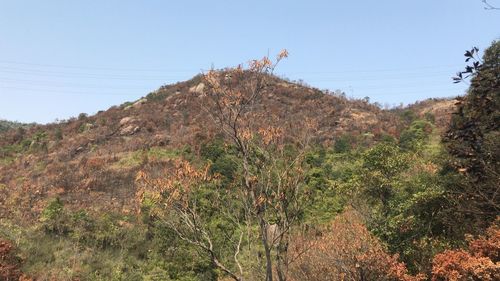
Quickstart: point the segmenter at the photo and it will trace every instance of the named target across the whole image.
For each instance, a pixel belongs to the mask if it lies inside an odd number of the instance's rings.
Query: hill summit
[[[134,102],[128,102],[90,116],[83,114],[63,122],[12,129],[0,135],[0,207],[0,212],[5,215],[36,218],[48,199],[57,196],[75,208],[105,209],[110,208],[127,212],[133,207],[136,189],[134,179],[136,172],[142,169],[159,172],[172,159],[186,152],[199,153],[201,147],[218,136],[215,124],[209,117],[200,97],[206,86],[199,75],[187,81],[165,86]],[[401,116],[405,109],[385,110],[363,100],[349,99],[342,94],[336,95],[270,75],[268,89],[261,99],[257,109],[268,121],[278,122],[291,137],[295,127],[300,126],[306,119],[315,124],[313,141],[319,145],[332,146],[339,137],[348,135],[350,139],[367,144],[387,136],[398,136],[405,124]],[[441,124],[447,123],[452,101],[432,100],[407,108],[412,114],[423,115],[427,113],[438,114]]]

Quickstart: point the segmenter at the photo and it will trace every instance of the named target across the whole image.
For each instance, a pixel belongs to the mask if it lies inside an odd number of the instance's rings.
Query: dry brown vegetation
[[[0,216],[9,220],[16,220],[22,228],[37,220],[44,225],[45,235],[77,235],[83,226],[90,238],[95,234],[90,224],[78,225],[78,217],[71,217],[84,209],[86,218],[112,212],[134,217],[136,210],[149,206],[148,213],[142,215],[163,223],[179,237],[177,241],[191,245],[222,275],[237,280],[420,280],[422,276],[411,275],[397,256],[389,253],[385,245],[368,231],[359,215],[351,210],[343,213],[326,229],[313,227],[313,235],[306,237],[299,234],[304,230],[299,223],[313,195],[304,185],[310,163],[306,164],[306,154],[312,152],[316,146],[331,147],[342,137],[348,147],[369,147],[381,140],[394,139],[417,118],[436,117],[438,127],[447,125],[450,101],[434,100],[395,110],[385,110],[364,100],[351,99],[281,79],[272,74],[275,64],[265,58],[251,62],[248,69],[236,68],[209,72],[182,83],[166,86],[133,103],[126,103],[90,116],[83,114],[69,120],[51,124],[17,128],[0,134]],[[231,150],[232,163],[240,173],[232,182],[226,182],[232,191],[221,189],[219,174],[212,175],[202,159],[203,147],[216,139],[222,139],[227,153]],[[2,242],[1,273],[13,280],[26,278],[20,271],[21,260],[14,256],[10,242]],[[222,236],[212,224],[212,209],[217,209],[222,218],[229,220]],[[50,223],[40,220],[52,209],[55,215]],[[77,270],[68,274],[76,277],[81,273]],[[278,56],[278,61],[286,57],[285,51]],[[59,277],[60,268],[50,272]],[[106,228],[109,224],[103,221],[99,227]],[[115,239],[114,232],[106,234]],[[38,234],[40,229],[30,229]]]
[[[213,138],[217,133],[216,127],[203,109],[200,96],[206,86],[200,75],[188,81],[163,87],[137,102],[116,106],[92,116],[82,115],[63,122],[11,130],[0,135],[0,188],[2,189],[0,211],[4,215],[34,218],[44,206],[46,198],[57,195],[74,207],[112,208],[116,210],[130,210],[136,187],[131,176],[141,169],[159,170],[170,154],[188,145],[196,153],[202,143]],[[266,94],[262,96],[256,114],[257,118],[268,120],[270,126],[280,125],[288,139],[294,139],[293,131],[307,120],[314,124],[313,142],[331,145],[338,136],[348,134],[352,138],[364,138],[367,144],[385,135],[397,136],[402,128],[399,115],[361,100],[356,100],[324,93],[318,90],[270,76]],[[249,79],[246,74],[238,79]]]
[[[296,252],[297,259],[292,265],[290,274],[293,281],[306,280],[316,280],[320,281],[335,280],[391,280],[412,281],[425,280],[425,276],[421,275],[415,276],[410,275],[405,265],[398,260],[398,256],[389,254],[381,242],[368,231],[360,215],[354,209],[348,209],[334,219],[329,228],[316,235],[308,235],[294,241],[294,245],[311,245],[306,252]]]
[[[289,54],[283,49],[273,62],[267,57],[249,62],[248,66],[209,71],[185,82],[163,87],[136,102],[116,106],[92,116],[81,114],[77,118],[53,124],[17,127],[0,134],[0,280],[29,280],[23,272],[38,280],[213,280],[324,280],[440,281],[449,280],[500,280],[500,236],[498,212],[498,132],[499,44],[495,43],[485,54],[484,66],[476,56],[477,48],[465,52],[466,62],[473,60],[473,64],[457,74],[456,83],[472,76],[469,94],[456,100],[433,99],[386,111],[365,100],[355,100],[281,79],[273,74],[275,66]]]
[[[491,281],[500,279],[500,228],[497,221],[497,223],[488,228],[485,236],[481,236],[475,239],[469,239],[469,250],[448,250],[435,256],[433,261],[432,280],[435,281],[447,280],[454,281],[477,280]]]
[[[21,262],[14,254],[14,248],[10,242],[2,240],[0,240],[0,280],[5,281],[28,281],[32,280],[32,279],[23,274],[20,268],[21,266]]]

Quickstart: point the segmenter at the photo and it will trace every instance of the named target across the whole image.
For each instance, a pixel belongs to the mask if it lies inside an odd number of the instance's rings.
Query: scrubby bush
[[[351,150],[351,137],[350,137],[347,135],[342,135],[342,136],[336,139],[335,142],[334,147],[334,151],[338,153],[343,153],[347,152]]]
[[[376,237],[372,236],[363,223],[359,215],[353,209],[349,209],[334,219],[329,228],[314,238],[308,236],[295,240],[291,248],[295,250],[296,260],[291,268],[290,278],[295,281],[306,280],[326,281],[333,280],[387,280],[416,281],[425,279],[423,275],[414,276],[410,275],[404,264],[398,261],[398,256],[389,254],[383,245]],[[304,248],[309,249],[304,252]]]
[[[469,240],[469,250],[447,250],[435,256],[433,261],[432,276],[432,281],[443,281],[452,280],[456,281],[479,280],[489,281],[500,280],[500,229],[498,225],[492,225],[486,232],[486,236],[481,236],[475,239]]]
[[[410,126],[410,127],[402,131],[399,141],[399,145],[402,149],[409,150],[415,150],[419,148],[428,138],[432,131],[432,124],[427,121],[421,120],[415,120]]]

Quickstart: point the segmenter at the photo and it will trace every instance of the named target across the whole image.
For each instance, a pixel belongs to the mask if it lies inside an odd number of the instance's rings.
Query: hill
[[[74,208],[111,209],[128,212],[133,208],[136,189],[134,179],[136,172],[142,169],[159,172],[168,160],[185,153],[198,154],[201,146],[216,137],[218,132],[200,103],[200,95],[205,87],[199,75],[188,81],[162,87],[139,100],[112,107],[93,116],[84,115],[56,124],[30,126],[23,131],[14,130],[3,133],[0,138],[0,189],[4,192],[0,195],[1,211],[3,215],[36,218],[48,199],[57,196]],[[304,120],[312,120],[315,125],[314,143],[331,147],[339,137],[347,138],[351,145],[358,143],[369,145],[379,139],[389,136],[397,137],[406,124],[400,112],[381,109],[367,102],[329,94],[275,77],[271,77],[270,91],[265,94],[258,108],[263,115],[272,116],[274,121],[284,125],[286,131],[293,139],[293,128],[301,125]],[[450,101],[428,101],[410,109],[421,115],[430,112],[434,114],[444,112],[438,119],[447,119]]]
[[[364,100],[350,99],[271,76],[239,71],[232,76],[223,71],[217,73],[214,84],[209,75],[162,87],[137,101],[124,103],[91,116],[84,114],[59,123],[32,126],[0,133],[0,243],[5,244],[3,266],[7,271],[0,276],[28,276],[41,280],[79,280],[108,280],[115,276],[122,280],[217,280],[223,275],[217,268],[225,268],[215,256],[220,254],[229,263],[235,233],[241,233],[235,249],[238,256],[244,234],[248,235],[242,247],[245,264],[253,263],[251,257],[263,258],[259,248],[246,247],[258,244],[258,235],[279,229],[274,212],[305,222],[287,241],[324,244],[332,260],[337,259],[335,249],[343,243],[348,255],[358,256],[364,254],[351,246],[369,241],[367,251],[377,253],[373,260],[387,260],[373,265],[370,259],[364,266],[375,279],[392,273],[397,280],[422,280],[418,272],[430,272],[430,259],[420,260],[421,246],[412,239],[428,224],[426,210],[443,211],[435,202],[442,202],[441,186],[435,184],[443,181],[437,167],[441,149],[439,136],[449,119],[447,107],[453,104],[446,100],[429,100],[407,107],[384,110]],[[226,107],[222,114],[234,114],[232,110],[243,103],[248,109],[234,138],[230,130],[220,134],[216,113],[222,102]],[[260,207],[261,202],[274,202],[260,225],[265,231],[254,232],[257,236],[243,233],[242,211]],[[296,280],[309,280],[299,268],[318,264],[313,250],[295,269]],[[334,220],[333,228],[363,233],[361,240],[350,242],[344,239],[353,236],[346,233],[331,235],[328,225]],[[262,77],[265,84],[251,104],[244,95],[251,95],[255,80]],[[363,221],[374,214],[383,214],[390,223],[378,223],[368,228]],[[418,220],[408,229],[408,221],[399,219],[403,213]],[[204,246],[206,241],[223,251],[217,254]],[[250,269],[246,274],[259,276],[259,269]],[[211,229],[197,237],[199,227]],[[211,262],[203,257],[205,251],[211,252]],[[265,186],[277,187],[276,191],[267,192]],[[184,202],[186,191],[194,197]],[[200,226],[192,228],[191,217]],[[301,238],[301,231],[309,232],[308,237]],[[399,261],[392,253],[403,253]],[[264,194],[274,201],[262,201]],[[211,100],[210,95],[218,95],[219,100]],[[355,203],[357,210],[348,210]],[[357,268],[357,261],[348,268]],[[373,206],[369,212],[364,206]]]
[[[270,74],[278,62],[288,54],[284,49],[273,64],[267,57],[250,62],[248,71],[241,67],[211,72],[184,82],[166,86],[134,102],[128,102],[90,116],[83,114],[64,122],[6,131],[0,135],[0,279],[41,280],[277,280],[316,280],[331,280],[341,275],[350,280],[396,280],[413,281],[447,279],[461,275],[474,280],[498,280],[498,199],[495,184],[498,180],[498,60],[499,46],[496,42],[485,54],[482,66],[476,57],[477,48],[465,52],[466,60],[476,60],[454,79],[463,80],[463,73],[472,76],[468,95],[455,100],[431,99],[408,106],[384,110],[363,100],[350,99],[281,79]]]

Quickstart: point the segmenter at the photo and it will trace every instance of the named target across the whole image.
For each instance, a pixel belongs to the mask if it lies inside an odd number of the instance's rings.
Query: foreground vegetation
[[[181,151],[149,150],[126,156],[118,165],[133,166],[152,153],[168,159],[161,172],[138,171],[137,178],[136,210],[127,214],[112,211],[105,213],[71,208],[56,196],[48,202],[34,224],[26,225],[0,219],[0,237],[5,240],[0,246],[0,275],[11,280],[197,280],[498,280],[500,276],[500,240],[498,187],[499,173],[500,43],[496,42],[487,51],[480,61],[473,50],[465,55],[479,62],[463,73],[473,74],[469,94],[460,103],[447,132],[439,131],[432,115],[418,116],[406,110],[399,113],[405,128],[398,136],[384,135],[375,140],[370,135],[352,135],[347,132],[329,146],[309,139],[314,133],[314,122],[306,119],[290,136],[275,122],[255,124],[259,97],[266,93],[270,77],[277,63],[288,55],[283,51],[274,63],[267,58],[252,63],[247,71],[241,68],[205,74],[204,108],[222,133],[204,142],[199,148],[186,148]]]

